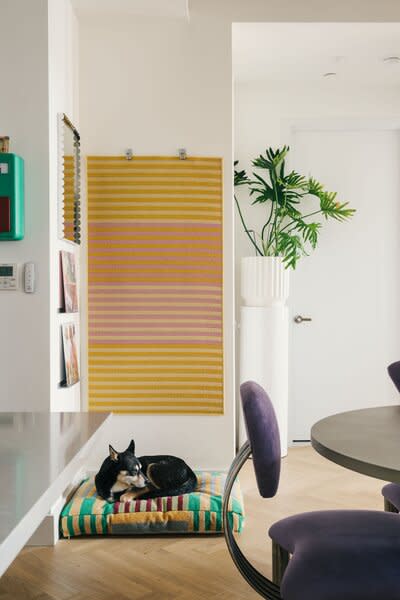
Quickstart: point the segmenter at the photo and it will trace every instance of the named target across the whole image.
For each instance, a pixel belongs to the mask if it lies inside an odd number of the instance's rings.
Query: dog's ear
[[[119,457],[119,455],[117,451],[110,445],[109,446],[109,454],[110,458],[113,462],[117,462]]]
[[[135,443],[133,439],[132,439],[127,449],[127,451],[131,452],[131,453],[135,454]]]

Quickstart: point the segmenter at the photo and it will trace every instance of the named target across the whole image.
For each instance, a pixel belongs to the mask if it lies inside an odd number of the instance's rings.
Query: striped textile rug
[[[223,492],[226,480],[226,473],[215,471],[196,471],[198,482],[196,490],[190,494],[162,497],[154,499],[110,503],[97,496],[93,475],[84,481],[62,510],[60,517],[60,530],[64,538],[82,535],[118,535],[176,533],[223,533]],[[228,516],[233,531],[240,532],[244,524],[244,510],[243,499],[239,481],[237,479],[232,490],[228,511]]]
[[[222,280],[222,158],[186,158],[149,156],[135,157],[129,161],[124,157],[110,156],[90,156],[87,161],[88,203],[88,256],[89,380],[89,410],[122,413],[223,414]]]

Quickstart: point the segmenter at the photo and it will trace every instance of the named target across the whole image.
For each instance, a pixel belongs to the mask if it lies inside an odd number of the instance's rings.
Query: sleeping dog
[[[135,442],[132,440],[125,452],[117,452],[110,444],[109,449],[109,455],[104,461],[95,478],[95,484],[98,495],[109,502],[119,500],[123,502],[130,501],[138,498],[145,499],[167,496],[181,495],[192,492],[196,488],[197,482],[196,476],[192,470],[182,459],[167,455],[145,456],[135,457]]]

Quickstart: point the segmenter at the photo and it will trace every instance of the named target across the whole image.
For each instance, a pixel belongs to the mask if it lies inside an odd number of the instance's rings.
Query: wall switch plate
[[[25,263],[24,270],[24,289],[26,293],[33,293],[35,290],[35,267],[34,263],[30,262],[29,263]]]

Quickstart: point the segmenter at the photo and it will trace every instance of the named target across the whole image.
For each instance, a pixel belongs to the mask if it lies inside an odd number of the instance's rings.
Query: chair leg
[[[272,543],[272,551],[273,569],[272,580],[276,585],[280,585],[285,571],[289,561],[289,553],[283,548],[273,540]]]
[[[388,499],[384,498],[384,510],[387,512],[395,513],[399,513],[398,509],[391,503]]]

